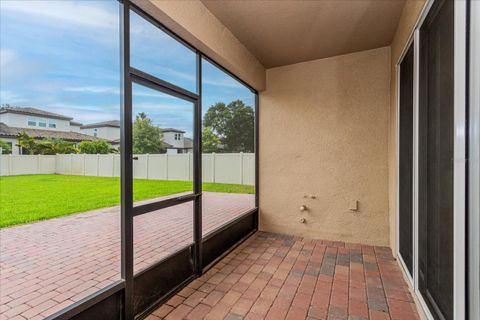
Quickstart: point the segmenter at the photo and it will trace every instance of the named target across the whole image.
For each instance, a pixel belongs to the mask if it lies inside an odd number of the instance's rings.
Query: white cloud
[[[14,50],[6,49],[0,49],[0,68],[2,69],[7,67],[7,65],[12,64],[17,58],[16,54]]]
[[[25,102],[26,100],[18,95],[12,92],[5,90],[0,90],[0,104],[11,104],[11,105],[15,104],[19,104]]]
[[[120,105],[110,105],[94,107],[91,107],[79,105],[72,105],[59,103],[49,105],[47,112],[49,111],[71,117],[76,121],[86,124],[96,122],[112,120],[118,120],[120,117]]]
[[[133,91],[134,98],[135,97],[152,97],[166,99],[175,99],[175,97],[161,92],[157,92],[153,90],[144,91],[142,90],[135,90],[137,91]]]
[[[51,24],[56,24],[60,22],[63,24],[72,24],[78,26],[102,28],[118,28],[118,15],[108,11],[97,5],[104,1],[0,1],[0,10],[7,12],[16,12],[25,15],[31,15],[37,18],[41,17],[47,19]]]
[[[193,111],[194,111],[192,103],[188,102],[179,101],[179,103],[177,104],[154,103],[148,102],[141,102],[133,103],[133,113],[143,112],[141,111],[148,113],[165,114],[172,113],[170,114],[180,113],[184,113],[186,112],[190,114],[193,120]]]
[[[67,87],[63,88],[63,91],[72,92],[97,93],[120,94],[120,89],[115,87],[101,86],[79,86],[77,87]]]
[[[112,94],[119,95],[121,91],[119,87],[107,86],[78,86],[74,87],[66,87],[61,90],[68,92],[74,92],[98,94]],[[149,97],[165,99],[176,99],[173,96],[165,94],[161,92],[158,92],[152,89],[145,89],[138,85],[134,85],[133,93],[134,97]]]
[[[202,79],[202,83],[221,87],[240,88],[245,88],[242,84],[232,78],[225,76],[226,77],[218,78],[205,77]]]
[[[19,55],[17,51],[3,48],[4,49],[0,49],[0,82],[3,87],[6,83],[10,84],[16,80],[22,80],[24,83],[30,79],[33,74],[35,74],[41,70],[42,66],[34,61],[26,59]]]

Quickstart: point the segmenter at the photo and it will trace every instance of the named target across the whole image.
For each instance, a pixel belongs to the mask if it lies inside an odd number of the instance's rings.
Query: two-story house
[[[11,106],[7,105],[0,108],[0,139],[11,145],[12,150],[12,154],[22,154],[22,150],[18,143],[18,135],[23,132],[37,139],[54,138],[58,138],[73,142],[78,142],[88,140],[96,140],[97,138],[91,135],[80,133],[80,128],[83,124],[73,121],[73,118],[39,109],[36,108]]]
[[[84,125],[80,127],[80,132],[86,134],[96,137],[112,141],[118,140],[120,137],[120,120],[111,120],[107,121],[89,124]]]
[[[187,153],[192,152],[193,146],[193,140],[184,136],[185,132],[177,129],[171,128],[165,128],[161,129],[163,134],[163,141],[167,148],[167,154]]]
[[[113,146],[119,146],[120,140],[120,121],[116,120],[111,120],[102,122],[89,124],[85,125],[80,128],[81,132],[92,136],[109,140]],[[192,152],[193,142],[191,138],[184,137],[185,132],[174,128],[162,128],[164,146],[166,146],[166,152],[169,154],[185,153]]]

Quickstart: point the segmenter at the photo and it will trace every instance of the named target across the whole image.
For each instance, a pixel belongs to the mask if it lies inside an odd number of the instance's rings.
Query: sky
[[[116,0],[91,0],[23,1],[1,0],[0,5],[0,104],[34,107],[72,117],[77,121],[85,124],[116,119],[120,119],[120,47],[119,4]],[[131,12],[131,66],[191,91],[195,91],[195,53],[136,14]],[[186,136],[192,136],[193,126],[193,104],[136,84],[132,88],[134,113],[144,112],[160,127],[171,127],[186,131]],[[253,106],[254,96],[249,89],[208,62],[203,61],[202,114],[216,102],[230,102],[237,99],[243,100],[247,105]]]

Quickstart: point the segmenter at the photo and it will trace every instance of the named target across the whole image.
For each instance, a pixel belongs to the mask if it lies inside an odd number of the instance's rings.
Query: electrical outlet
[[[349,205],[349,210],[354,211],[358,211],[358,200],[354,200],[350,202]]]

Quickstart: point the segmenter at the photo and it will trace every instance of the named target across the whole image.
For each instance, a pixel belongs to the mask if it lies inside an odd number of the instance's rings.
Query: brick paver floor
[[[257,232],[200,278],[195,280],[150,315],[147,320],[169,319],[269,319],[273,320],[288,319],[296,320],[307,319],[346,319],[350,320],[371,319],[379,319],[412,320],[419,319],[416,308],[397,263],[393,258],[389,248],[318,240],[312,240],[269,233]]]
[[[59,310],[120,279],[120,220],[119,207],[112,207],[0,230],[0,319],[41,319]],[[136,272],[191,243],[193,238],[193,207],[191,202],[134,217],[134,242],[135,268]],[[203,193],[203,233],[207,234],[250,209],[254,207],[254,195],[214,193]]]

